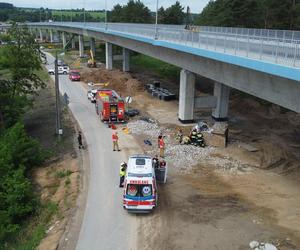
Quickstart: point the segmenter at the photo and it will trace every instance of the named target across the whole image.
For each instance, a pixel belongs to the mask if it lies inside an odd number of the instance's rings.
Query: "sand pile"
[[[133,96],[138,92],[143,91],[143,86],[141,82],[131,77],[130,74],[117,70],[108,71],[104,69],[98,68],[96,69],[90,69],[87,71],[81,73],[82,80],[86,83],[90,82],[97,83],[104,83],[109,82],[108,88],[113,89],[120,93],[122,96],[129,95]]]

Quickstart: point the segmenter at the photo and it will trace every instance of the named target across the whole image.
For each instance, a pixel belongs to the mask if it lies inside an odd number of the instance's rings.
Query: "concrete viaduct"
[[[225,28],[199,27],[193,30],[185,30],[183,26],[160,25],[155,30],[153,25],[141,24],[67,23],[32,23],[27,26],[42,39],[44,34],[43,30],[47,30],[46,36],[53,42],[53,32],[60,32],[64,47],[68,41],[75,47],[75,39],[78,35],[79,45],[79,55],[83,56],[84,43],[83,36],[90,37],[90,48],[95,51],[95,39],[105,41],[106,45],[106,68],[110,71],[113,67],[113,44],[123,48],[123,70],[128,72],[130,68],[129,51],[135,51],[153,57],[182,68],[180,75],[179,110],[179,121],[184,122],[190,122],[194,120],[194,108],[212,108],[212,118],[218,121],[227,120],[229,102],[230,88],[234,88],[299,113],[300,109],[300,33],[289,31],[275,31]],[[195,96],[195,74],[214,80],[214,95],[201,97]]]

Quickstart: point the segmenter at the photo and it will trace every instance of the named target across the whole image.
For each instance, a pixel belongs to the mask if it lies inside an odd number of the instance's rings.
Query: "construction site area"
[[[245,242],[239,249],[249,249],[249,245],[256,249],[268,249],[261,246],[269,244],[283,250],[297,249],[300,244],[300,199],[299,195],[300,165],[300,114],[288,110],[233,89],[230,94],[229,118],[227,122],[218,123],[211,118],[211,109],[199,109],[195,111],[195,123],[183,124],[178,121],[178,99],[179,85],[177,81],[169,77],[163,77],[153,70],[132,66],[130,72],[124,72],[118,69],[106,70],[100,56],[94,66],[89,68],[85,60],[79,60],[72,50],[62,59],[81,73],[81,85],[88,91],[91,84],[104,84],[106,88],[115,90],[122,98],[131,97],[132,102],[126,104],[127,110],[134,111],[126,123],[115,125],[119,134],[122,150],[129,154],[132,150],[132,145],[136,143],[142,153],[152,156],[158,155],[157,138],[159,134],[165,135],[165,159],[168,164],[168,184],[160,186],[159,204],[154,213],[147,215],[139,227],[140,237],[137,242],[140,249],[235,249],[236,243]],[[203,128],[204,145],[179,143],[177,132],[181,131],[183,137],[189,137],[192,129],[197,125]],[[213,91],[212,84],[208,79],[198,78],[196,82],[197,95],[206,95]],[[161,91],[166,90],[175,97],[167,99],[151,94],[149,87],[159,87]],[[223,131],[220,135],[216,131],[221,127]],[[100,48],[97,54],[103,53]]]

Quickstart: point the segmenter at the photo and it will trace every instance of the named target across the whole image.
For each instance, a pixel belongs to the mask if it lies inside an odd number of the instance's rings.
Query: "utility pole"
[[[105,30],[107,30],[107,0],[105,0]]]
[[[55,88],[56,106],[56,134],[60,136],[61,134],[62,136],[61,121],[61,112],[60,101],[59,84],[58,67],[58,60],[57,53],[56,51],[55,62]]]
[[[84,17],[84,23],[85,25],[86,20],[85,7],[84,9],[84,13],[83,11]]]
[[[62,9],[60,10],[61,18],[61,23],[63,18],[62,13]]]
[[[156,41],[158,38],[158,0],[156,2],[156,12],[155,27],[155,37],[154,37]]]

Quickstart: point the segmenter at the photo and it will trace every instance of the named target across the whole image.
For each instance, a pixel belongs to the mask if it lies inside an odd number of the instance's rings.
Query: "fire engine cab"
[[[136,155],[129,157],[125,178],[124,185],[123,206],[127,211],[143,213],[147,212],[151,212],[157,205],[158,196],[157,191],[157,181],[160,181],[156,177],[155,173],[156,173],[151,157],[144,155]],[[165,176],[168,171],[164,171]]]
[[[96,110],[96,112],[99,116],[101,121],[106,122],[124,122],[125,114],[125,106],[124,101],[114,90],[106,89],[102,89],[98,90],[95,96],[96,100],[95,106]]]

